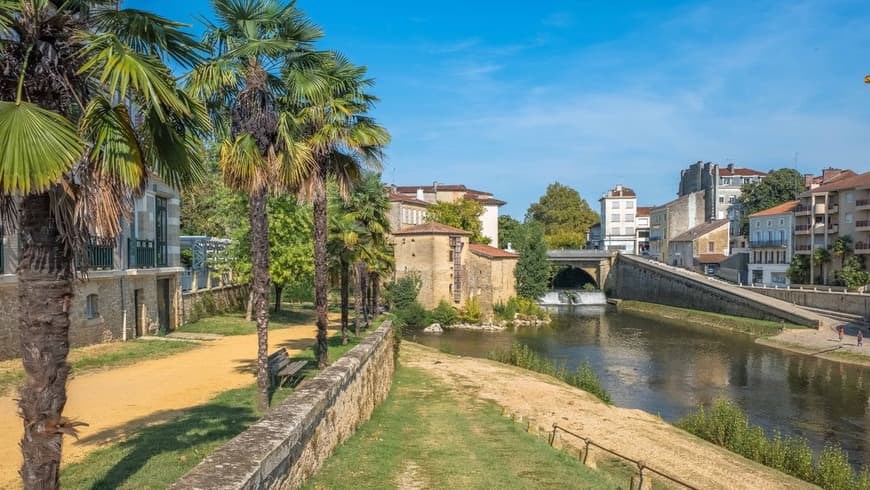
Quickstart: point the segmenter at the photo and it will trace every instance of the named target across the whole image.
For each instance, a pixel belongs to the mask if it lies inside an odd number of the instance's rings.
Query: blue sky
[[[502,211],[520,218],[554,180],[578,189],[596,210],[599,196],[618,182],[636,190],[641,204],[659,204],[674,198],[681,168],[697,160],[729,162],[762,170],[794,166],[795,152],[799,171],[817,173],[826,165],[870,171],[870,86],[862,82],[870,67],[870,1],[791,1],[653,2],[551,1],[525,2],[444,0],[440,2],[335,0],[331,1],[300,0],[297,5],[327,32],[322,47],[344,51],[354,62],[368,66],[382,100],[374,114],[393,134],[383,179],[400,184],[459,183],[492,192],[509,203]],[[195,16],[208,11],[207,1],[128,0],[126,6],[150,9],[177,20],[195,23]]]

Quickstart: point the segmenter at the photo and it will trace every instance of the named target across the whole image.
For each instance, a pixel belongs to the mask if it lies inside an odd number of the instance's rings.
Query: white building
[[[649,255],[650,224],[650,217],[651,207],[638,206],[636,210],[636,219],[635,223],[636,233],[636,243],[635,248],[637,255]]]
[[[784,204],[749,215],[749,281],[753,284],[761,284],[769,286],[785,286],[789,283],[786,272],[792,259],[794,220],[794,212],[800,201],[791,201]]]
[[[618,184],[614,189],[609,190],[599,199],[600,207],[602,242],[602,249],[608,251],[620,251],[631,254],[635,254],[637,250],[637,216],[636,195],[633,190]]]

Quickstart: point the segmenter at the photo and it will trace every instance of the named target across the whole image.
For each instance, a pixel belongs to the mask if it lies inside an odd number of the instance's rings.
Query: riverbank
[[[870,345],[865,349],[858,346],[856,337],[858,326],[845,325],[846,335],[841,343],[834,327],[813,329],[797,325],[745,318],[642,302],[634,301],[620,301],[616,304],[618,310],[661,321],[669,321],[736,332],[752,336],[758,344],[783,350],[833,361],[862,366],[870,366]]]
[[[403,346],[402,363],[409,367],[420,369],[449,386],[462,398],[491,401],[513,418],[526,421],[532,430],[544,437],[554,423],[587,437],[599,444],[634,459],[642,460],[649,466],[666,472],[699,488],[744,489],[785,488],[813,488],[809,484],[736,455],[691,435],[646,412],[607,405],[589,394],[546,376],[487,360],[453,356],[407,341]],[[593,449],[588,456],[592,463],[610,458],[602,451]],[[562,436],[561,443],[576,452],[578,444]]]

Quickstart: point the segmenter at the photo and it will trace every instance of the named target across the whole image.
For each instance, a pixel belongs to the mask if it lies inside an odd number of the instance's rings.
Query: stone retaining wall
[[[374,408],[386,399],[391,386],[394,372],[393,330],[390,323],[386,322],[359,345],[314,378],[307,381],[269,414],[207,458],[173,485],[172,489],[262,489],[267,488],[298,489],[318,470],[335,449],[352,435],[359,426],[369,419]]]
[[[704,276],[632,256],[619,255],[611,274],[615,274],[615,288],[612,292],[615,298],[641,301],[743,317],[774,321],[781,321],[818,328],[822,325],[825,319],[810,312],[800,311],[788,303],[762,295]]]
[[[748,290],[791,303],[812,308],[817,308],[862,316],[866,320],[870,320],[870,294],[865,294],[809,290],[765,288],[743,286]]]
[[[235,311],[244,310],[249,294],[249,288],[247,284],[220,287],[182,293],[181,312],[182,318],[180,322],[182,325],[196,321],[204,317]]]

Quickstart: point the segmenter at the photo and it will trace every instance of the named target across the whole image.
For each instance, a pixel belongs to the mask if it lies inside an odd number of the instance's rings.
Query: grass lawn
[[[492,403],[478,401],[452,391],[420,370],[400,366],[397,372],[392,390],[386,402],[375,410],[371,419],[365,424],[325,463],[324,467],[305,488],[312,489],[453,488],[471,489],[627,488],[628,479],[614,480],[607,474],[584,466],[564,452],[549,447],[544,438],[526,433],[520,425],[501,415],[500,409]]]
[[[636,301],[627,300],[620,303],[619,310],[643,316],[649,316],[659,320],[666,319],[677,320],[682,323],[719,328],[743,333],[757,337],[766,337],[780,334],[780,327],[804,329],[808,327],[772,321],[753,319],[689,309]]]
[[[223,392],[204,404],[185,411],[175,418],[164,423],[144,427],[136,431],[134,436],[111,446],[92,452],[83,460],[65,467],[61,471],[61,488],[126,489],[164,489],[192,468],[208,455],[258,420],[262,414],[256,409],[256,384],[247,387]],[[330,337],[329,359],[335,361],[360,341],[351,335],[349,345],[341,346],[340,336]],[[292,388],[282,388],[273,395],[272,405],[279,403],[292,392]],[[309,348],[293,359],[314,359],[313,348]],[[313,367],[309,371],[309,375],[317,374]]]
[[[231,313],[202,319],[180,327],[177,331],[193,333],[211,333],[229,336],[236,335],[247,335],[256,333],[256,322],[245,322],[245,312]],[[285,310],[270,313],[269,329],[271,330],[287,328],[291,326],[309,324],[313,324],[317,313],[309,308],[299,310]]]
[[[165,357],[199,347],[196,343],[161,340],[132,340],[125,342],[116,342],[79,348],[71,349],[68,358],[71,365],[73,374],[80,374],[99,369],[128,365],[140,361]],[[0,395],[4,394],[13,389],[24,379],[24,372],[19,358],[0,363]]]

